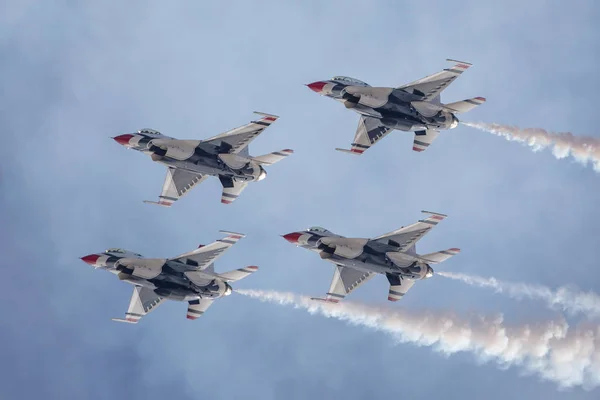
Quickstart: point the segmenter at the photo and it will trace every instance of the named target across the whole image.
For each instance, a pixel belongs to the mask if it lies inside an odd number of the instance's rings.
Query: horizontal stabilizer
[[[250,266],[243,268],[223,273],[219,273],[219,277],[227,281],[237,281],[242,279],[250,275],[258,270],[258,266]]]
[[[171,203],[163,202],[159,202],[147,200],[142,201],[146,204],[151,204],[158,205],[164,207],[169,207],[173,204]]]
[[[131,324],[135,324],[139,321],[128,320],[119,318],[112,318],[112,321],[126,323]]]
[[[451,249],[440,251],[419,256],[420,259],[428,263],[433,264],[438,264],[459,253],[461,249],[455,248],[451,248]]]
[[[387,277],[390,284],[388,295],[388,301],[396,302],[402,298],[410,289],[414,285],[415,281],[407,278],[402,278],[398,275],[386,274]]]
[[[434,129],[426,129],[428,130],[417,131],[415,132],[413,144],[413,150],[419,152],[426,150],[430,145],[438,136],[440,132]]]
[[[289,149],[285,149],[275,152],[274,152],[260,156],[252,157],[252,160],[260,164],[264,164],[269,165],[274,164],[282,160],[292,154],[293,150]]]
[[[482,104],[485,103],[486,99],[482,97],[475,97],[477,98],[468,99],[461,101],[445,104],[444,107],[447,110],[454,113],[465,113]]]
[[[339,148],[335,148],[336,152],[337,151],[343,152],[355,155],[360,155],[361,153],[352,150]]]
[[[312,297],[311,300],[321,302],[332,304],[336,304],[339,302],[336,300],[321,298]]]

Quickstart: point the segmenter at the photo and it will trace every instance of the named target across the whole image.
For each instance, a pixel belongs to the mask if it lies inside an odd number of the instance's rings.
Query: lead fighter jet
[[[290,233],[282,236],[289,242],[318,253],[321,258],[335,264],[335,272],[326,298],[312,298],[316,300],[337,303],[354,290],[377,274],[385,274],[390,284],[388,301],[399,301],[414,284],[418,280],[432,277],[434,272],[430,265],[440,263],[460,252],[458,247],[423,255],[416,254],[415,244],[447,215],[425,211],[421,211],[431,216],[413,224],[371,239],[343,237],[320,227],[314,227],[304,231]]]
[[[484,103],[487,99],[478,97],[447,104],[441,104],[440,94],[459,76],[470,67],[470,63],[453,60],[446,60],[454,62],[453,66],[429,76],[396,88],[386,87],[373,87],[363,82],[353,78],[338,76],[326,81],[319,81],[306,85],[313,91],[341,102],[348,108],[362,115],[350,150],[336,148],[336,150],[360,155],[393,130],[415,131],[413,150],[420,152],[425,150],[439,134],[440,129],[454,129],[460,123],[454,114],[466,112]]]
[[[227,272],[220,273],[214,272],[214,261],[244,236],[243,234],[221,231],[229,236],[173,258],[145,258],[139,254],[116,248],[109,249],[104,252],[85,256],[82,260],[98,269],[104,269],[116,275],[121,280],[134,285],[132,297],[124,319],[116,318],[112,320],[119,322],[136,323],[144,316],[153,310],[166,299],[188,302],[187,318],[193,320],[198,318],[212,305],[214,300],[231,294],[232,288],[229,283],[242,279],[257,271],[259,267],[251,266]]]
[[[164,164],[168,170],[158,202],[146,201],[144,202],[169,207],[194,187],[211,175],[219,178],[223,187],[221,202],[228,205],[235,200],[250,182],[263,180],[267,174],[263,166],[274,164],[293,153],[290,148],[256,157],[249,156],[248,144],[279,118],[274,115],[256,112],[263,118],[245,125],[205,140],[179,140],[164,135],[156,130],[144,129],[132,134],[125,134],[112,138],[118,143],[128,148],[140,151],[151,156],[151,160]]]

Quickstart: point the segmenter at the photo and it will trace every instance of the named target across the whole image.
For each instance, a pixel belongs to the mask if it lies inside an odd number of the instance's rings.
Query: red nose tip
[[[283,234],[283,238],[287,240],[288,242],[293,243],[297,243],[299,239],[302,235],[302,233],[294,232],[295,233],[291,233],[284,235]]]
[[[83,257],[80,259],[88,264],[93,265],[94,265],[100,257],[101,256],[94,254],[90,255]]]
[[[133,135],[129,134],[124,134],[113,138],[116,142],[122,145],[128,145],[131,138],[133,138]]]
[[[323,89],[323,88],[327,83],[328,82],[317,81],[319,82],[314,82],[310,84],[307,85],[309,88],[315,92],[320,93]]]

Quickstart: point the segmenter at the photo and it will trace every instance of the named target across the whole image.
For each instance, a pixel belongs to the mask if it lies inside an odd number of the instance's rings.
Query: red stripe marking
[[[187,317],[187,319],[194,320],[198,318],[199,317],[195,317],[188,314]]]
[[[457,64],[456,67],[461,68],[462,68],[466,69],[470,67],[469,65],[463,64]]]
[[[276,118],[274,117],[266,117],[264,118],[263,119],[263,120],[270,121],[276,121]]]
[[[249,266],[245,268],[253,270],[258,270],[258,266]]]
[[[444,217],[436,215],[432,215],[431,218],[434,219],[439,220],[443,220],[444,218]]]
[[[452,251],[459,252],[460,252],[460,249],[458,248],[452,248],[448,250]]]
[[[231,235],[227,237],[234,239],[239,239],[243,237],[239,235]]]
[[[393,302],[400,300],[398,299],[393,298],[390,296],[388,296],[388,300],[391,301],[395,301]]]
[[[413,150],[416,151],[420,152],[424,150],[425,149],[418,148],[414,146],[413,145]]]
[[[295,152],[291,149],[286,149],[282,150],[282,152],[292,153]]]
[[[364,150],[356,149],[357,148],[352,148],[351,151],[355,153],[361,154],[365,151]]]
[[[338,303],[339,303],[339,300],[335,299],[326,299],[327,302]]]
[[[231,202],[230,200],[222,199],[221,202],[225,204],[230,204]]]
[[[137,322],[138,320],[139,319],[127,318],[125,319],[128,321],[133,322]]]

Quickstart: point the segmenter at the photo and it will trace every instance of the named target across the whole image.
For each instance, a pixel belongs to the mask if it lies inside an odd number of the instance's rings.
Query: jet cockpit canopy
[[[335,81],[348,85],[365,86],[369,86],[368,84],[359,80],[349,77],[341,76],[337,76],[332,78],[333,81]]]
[[[122,255],[131,254],[133,255],[141,258],[142,256],[142,255],[135,253],[119,248],[110,248],[105,251],[107,253],[118,254]]]

